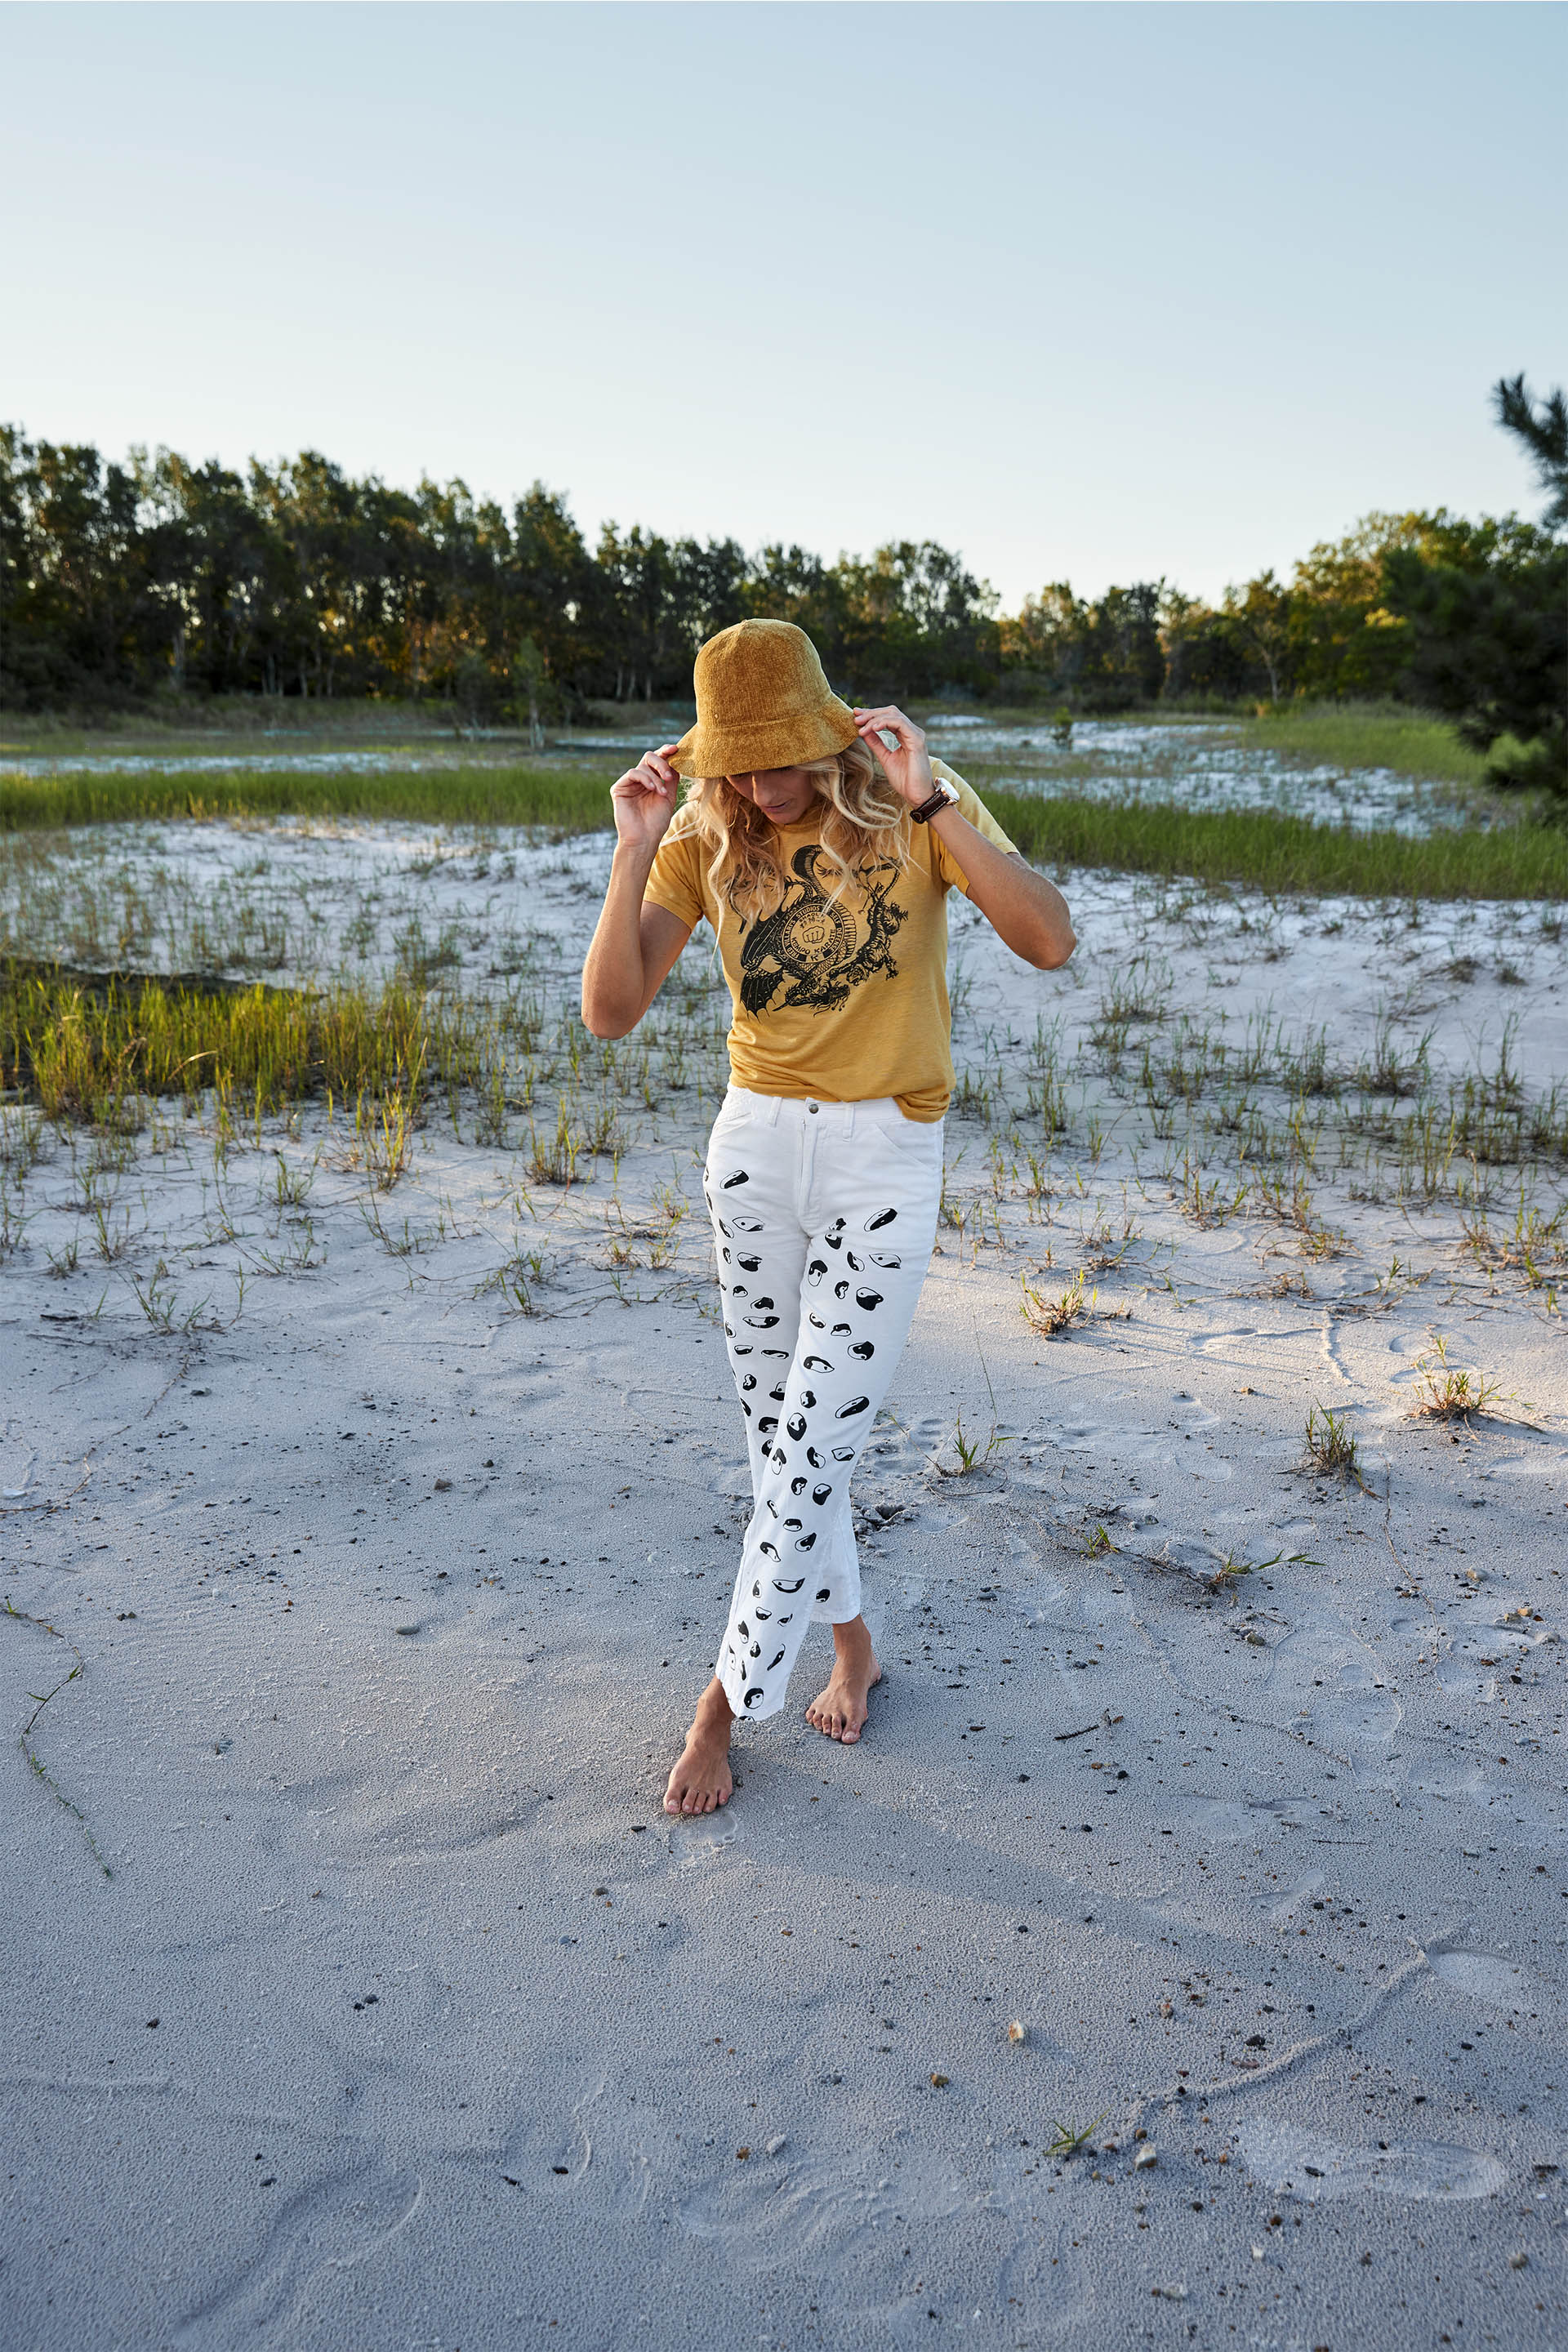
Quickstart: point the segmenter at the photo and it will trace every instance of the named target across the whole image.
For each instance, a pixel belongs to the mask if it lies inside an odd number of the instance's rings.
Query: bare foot
[[[868,1717],[868,1694],[881,1680],[881,1671],[874,1654],[869,1632],[862,1617],[834,1627],[836,1655],[834,1669],[826,1689],[806,1710],[806,1720],[825,1735],[844,1744],[858,1743]]]
[[[670,1814],[703,1814],[723,1806],[734,1791],[729,1759],[729,1745],[733,1715],[721,1684],[715,1676],[701,1696],[685,1747],[669,1778],[663,1807]]]

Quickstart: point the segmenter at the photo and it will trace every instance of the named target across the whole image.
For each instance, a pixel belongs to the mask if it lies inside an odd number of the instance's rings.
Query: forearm
[[[648,993],[641,935],[642,908],[647,883],[654,862],[655,847],[621,843],[615,850],[605,899],[584,963],[582,984],[582,1009],[584,1024],[596,1036],[622,1036],[637,1024],[646,1008]]]
[[[1017,856],[1001,850],[970,824],[955,806],[934,814],[931,825],[966,875],[969,898],[986,917],[1005,944],[1025,961],[1041,969],[1056,969],[1068,961],[1077,943],[1067,905],[1057,887]]]

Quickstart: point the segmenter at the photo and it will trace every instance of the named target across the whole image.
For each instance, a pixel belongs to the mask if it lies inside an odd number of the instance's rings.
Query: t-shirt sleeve
[[[987,840],[1005,854],[1017,854],[1016,846],[972,788],[956,772],[936,759],[931,761],[933,774],[958,788],[960,814]],[[933,831],[931,836],[938,877],[944,887],[955,887],[964,895],[969,896],[967,877],[961,864],[940,837]]]
[[[673,823],[658,849],[645,890],[644,900],[668,910],[690,929],[694,929],[706,913],[702,887],[703,876],[702,843],[691,829],[679,829]]]

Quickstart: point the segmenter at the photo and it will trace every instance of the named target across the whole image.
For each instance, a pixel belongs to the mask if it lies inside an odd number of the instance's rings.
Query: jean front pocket
[[[750,1104],[730,1093],[720,1107],[710,1131],[710,1141],[744,1130],[752,1123],[752,1110]]]
[[[940,1148],[942,1128],[942,1121],[927,1122],[910,1119],[895,1108],[885,1112],[861,1114],[867,1126],[900,1152],[912,1150],[928,1153]]]

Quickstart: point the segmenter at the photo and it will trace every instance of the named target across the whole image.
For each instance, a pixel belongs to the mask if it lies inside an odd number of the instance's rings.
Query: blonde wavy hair
[[[857,740],[834,758],[800,764],[826,806],[821,819],[821,848],[833,875],[830,903],[858,885],[857,869],[867,860],[900,866],[907,862],[906,803],[884,776],[865,743]],[[742,919],[755,919],[777,908],[791,879],[778,856],[776,826],[722,776],[695,780],[684,803],[693,813],[697,829],[712,852],[707,873],[716,897],[724,896]]]

